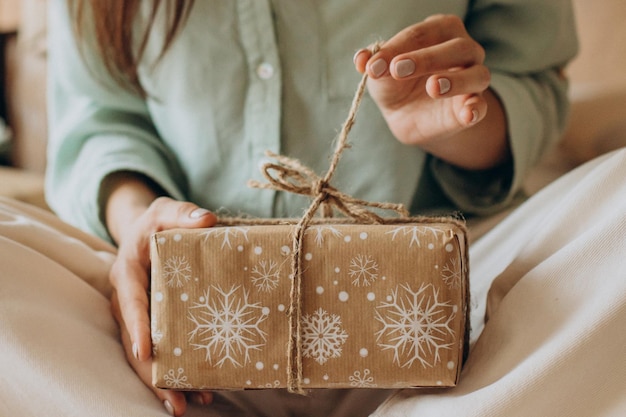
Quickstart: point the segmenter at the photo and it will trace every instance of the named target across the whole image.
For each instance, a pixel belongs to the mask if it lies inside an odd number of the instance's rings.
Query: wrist
[[[388,122],[393,133],[400,142],[422,148],[426,152],[450,164],[463,169],[473,171],[487,170],[496,167],[505,163],[511,158],[506,117],[502,104],[497,96],[490,90],[486,90],[483,94],[487,109],[486,114],[482,119],[453,131],[439,131],[429,132],[428,128],[419,128],[414,124],[408,124],[404,121],[387,117]],[[394,131],[393,126],[399,126],[404,129]],[[418,120],[423,124],[423,120]]]
[[[147,177],[139,173],[127,171],[120,171],[108,175],[101,183],[99,199],[99,203],[102,221],[114,242],[119,244],[123,238],[124,233],[129,230],[135,222],[149,207],[156,198],[166,194],[159,186]]]

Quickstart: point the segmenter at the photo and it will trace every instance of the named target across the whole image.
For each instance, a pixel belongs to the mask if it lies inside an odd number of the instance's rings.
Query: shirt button
[[[260,79],[265,80],[267,80],[273,77],[274,73],[274,68],[270,63],[264,62],[257,67],[256,72]]]

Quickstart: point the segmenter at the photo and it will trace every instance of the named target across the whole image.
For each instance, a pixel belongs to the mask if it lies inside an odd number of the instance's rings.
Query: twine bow
[[[267,163],[263,165],[262,172],[268,183],[262,183],[255,181],[248,181],[249,186],[256,188],[278,190],[311,197],[313,201],[310,206],[313,215],[320,208],[322,212],[322,217],[327,218],[333,217],[333,208],[346,216],[354,219],[359,223],[369,223],[378,224],[383,222],[382,217],[364,207],[368,207],[395,211],[402,216],[407,216],[408,213],[401,204],[374,202],[358,199],[346,194],[329,184],[329,179],[334,170],[329,170],[324,178],[321,177],[304,165],[299,160],[279,155],[267,150],[265,155],[274,159],[279,163]]]
[[[249,187],[290,192],[311,197],[313,201],[295,227],[292,248],[292,283],[290,293],[289,321],[290,335],[288,350],[288,391],[303,394],[302,337],[301,323],[302,319],[302,250],[305,231],[317,211],[321,206],[323,218],[333,217],[333,208],[360,223],[379,224],[385,222],[382,218],[365,207],[396,211],[402,217],[408,217],[408,211],[400,204],[373,202],[357,199],[341,192],[329,184],[336,169],[343,151],[348,148],[347,137],[355,122],[356,114],[366,87],[367,77],[365,72],[358,86],[347,118],[343,125],[337,140],[337,144],[328,170],[322,178],[298,160],[266,151],[267,156],[275,159],[277,163],[264,164],[262,171],[268,183],[262,183],[252,180],[248,182]],[[371,51],[375,53],[380,47],[376,44]]]

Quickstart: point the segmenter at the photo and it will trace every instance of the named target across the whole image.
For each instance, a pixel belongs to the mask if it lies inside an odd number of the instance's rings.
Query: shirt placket
[[[238,0],[239,27],[241,43],[247,59],[248,69],[248,86],[244,112],[246,141],[249,145],[249,160],[253,162],[252,178],[262,181],[262,175],[257,167],[268,161],[265,156],[266,149],[276,153],[280,153],[281,79],[281,73],[279,57],[270,2],[265,0]],[[274,208],[275,192],[267,190],[257,190],[258,206],[263,215],[272,216]]]

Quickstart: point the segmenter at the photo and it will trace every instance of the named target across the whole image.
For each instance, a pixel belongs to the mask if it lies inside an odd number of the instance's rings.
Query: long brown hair
[[[146,93],[140,82],[138,74],[138,65],[142,58],[159,9],[165,7],[167,25],[163,44],[159,59],[163,56],[171,45],[176,35],[184,23],[195,0],[152,0],[152,8],[147,23],[140,34],[134,24],[143,0],[67,0],[69,9],[74,23],[73,29],[81,51],[84,51],[85,42],[89,37],[93,36],[95,51],[101,58],[107,72],[114,81],[123,87],[144,97]],[[138,43],[134,37],[138,35]]]

